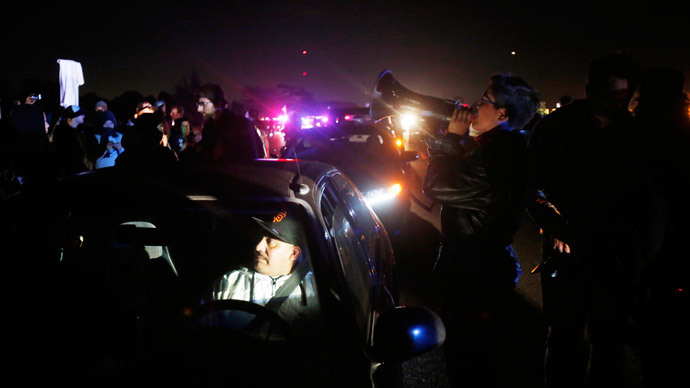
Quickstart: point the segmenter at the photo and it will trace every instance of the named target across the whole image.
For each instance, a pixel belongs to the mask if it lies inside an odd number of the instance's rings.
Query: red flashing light
[[[303,72],[302,74],[303,76],[307,76],[307,72]]]
[[[307,50],[303,50],[302,53],[304,55],[308,54],[307,53]]]
[[[352,120],[352,116],[350,115],[345,115],[344,118],[344,120]]]

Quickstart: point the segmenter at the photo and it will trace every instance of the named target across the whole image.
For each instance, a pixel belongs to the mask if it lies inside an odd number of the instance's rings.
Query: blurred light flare
[[[299,119],[301,124],[300,129],[308,129],[316,127],[326,127],[330,119],[328,115],[310,115],[308,116],[304,116]]]
[[[405,113],[400,116],[401,126],[404,131],[410,131],[411,129],[419,124],[420,118],[416,114],[410,113]]]
[[[397,196],[402,192],[402,184],[396,183],[386,188],[382,188],[368,191],[364,193],[365,201],[369,206],[374,206],[388,201],[393,199]]]

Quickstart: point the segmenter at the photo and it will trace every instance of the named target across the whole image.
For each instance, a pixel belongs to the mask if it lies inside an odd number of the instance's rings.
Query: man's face
[[[491,90],[487,90],[475,104],[477,110],[477,114],[472,124],[472,128],[479,133],[484,133],[494,128],[508,119],[505,116],[505,108],[500,107],[496,102]]]
[[[629,110],[629,104],[633,91],[629,89],[628,79],[613,77],[609,78],[608,90],[601,91],[590,96],[588,96],[591,102],[595,114],[602,117],[610,118]]]
[[[280,276],[290,274],[294,261],[298,258],[301,252],[300,248],[296,246],[265,235],[260,242],[256,245],[255,252],[254,269],[259,273],[270,276]]]
[[[197,111],[203,115],[204,119],[208,120],[214,117],[215,113],[215,107],[213,103],[209,99],[205,97],[199,97],[197,104]]]
[[[179,112],[178,108],[174,107],[173,107],[170,112],[170,117],[174,120],[181,118],[182,116],[181,112]]]

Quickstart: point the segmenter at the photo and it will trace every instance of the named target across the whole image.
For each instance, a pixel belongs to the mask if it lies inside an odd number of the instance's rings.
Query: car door
[[[393,293],[389,289],[392,285],[391,279],[393,266],[392,251],[385,231],[371,210],[364,202],[360,194],[352,183],[341,174],[334,174],[325,182],[320,200],[320,207],[325,222],[337,250],[341,268],[350,296],[357,326],[362,336],[362,341],[367,345],[371,345],[373,326],[379,313],[385,309],[393,307],[396,303]]]

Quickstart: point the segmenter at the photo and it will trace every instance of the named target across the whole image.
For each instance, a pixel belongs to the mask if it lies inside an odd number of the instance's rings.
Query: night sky
[[[549,108],[554,106],[560,96],[582,97],[585,71],[589,60],[618,49],[628,53],[644,67],[671,66],[681,68],[690,79],[690,16],[687,5],[674,5],[669,1],[653,1],[639,6],[632,2],[503,2],[499,1],[413,2],[356,1],[338,2],[297,1],[200,1],[192,2],[83,2],[78,6],[63,2],[45,6],[30,2],[2,6],[2,45],[0,86],[17,88],[25,78],[58,79],[58,58],[81,61],[86,83],[79,90],[109,99],[131,90],[156,96],[161,91],[173,92],[176,86],[196,76],[203,82],[220,83],[230,99],[240,98],[245,87],[273,88],[280,84],[303,88],[319,100],[340,100],[364,106],[379,72],[389,68],[398,81],[413,91],[439,97],[474,101],[486,86],[490,73],[509,72],[524,78],[536,88]]]

